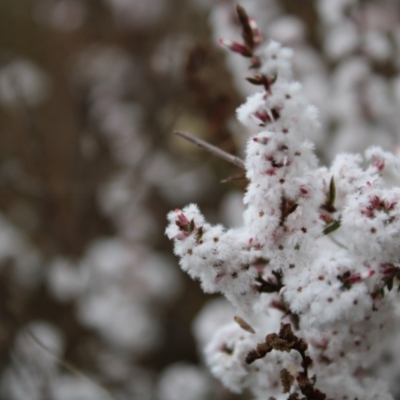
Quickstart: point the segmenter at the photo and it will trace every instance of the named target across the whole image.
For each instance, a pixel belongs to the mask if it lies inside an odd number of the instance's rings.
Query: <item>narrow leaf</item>
[[[340,220],[335,220],[333,224],[327,227],[323,230],[323,234],[326,235],[327,235],[337,230],[341,225],[341,224]]]
[[[336,187],[333,175],[330,182],[329,191],[329,196],[328,200],[329,204],[333,206],[336,198]]]

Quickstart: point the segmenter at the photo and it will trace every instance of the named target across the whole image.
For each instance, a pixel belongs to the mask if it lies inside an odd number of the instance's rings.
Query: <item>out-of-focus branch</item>
[[[174,133],[179,136],[196,145],[201,148],[218,157],[242,169],[245,169],[244,161],[240,158],[224,151],[219,148],[212,145],[186,132],[176,131]]]
[[[238,174],[230,176],[222,180],[221,179],[221,183],[226,183],[235,181],[244,180],[246,179],[246,176],[243,172],[242,174]]]
[[[34,342],[45,352],[53,358],[63,367],[68,371],[78,377],[88,382],[96,388],[103,392],[108,397],[113,400],[119,400],[116,396],[106,388],[95,381],[75,367],[75,366],[63,358],[57,355],[38,339],[34,333],[30,329],[26,329],[26,333],[29,338]]]

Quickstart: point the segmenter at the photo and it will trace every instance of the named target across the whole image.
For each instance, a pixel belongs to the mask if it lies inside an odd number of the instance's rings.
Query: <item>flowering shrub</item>
[[[400,83],[398,76],[400,41],[398,2],[394,0],[318,0],[311,2],[291,2],[302,15],[287,8],[286,2],[274,0],[241,0],[240,4],[246,8],[251,15],[256,15],[262,33],[265,37],[272,38],[293,49],[292,66],[295,79],[303,84],[303,93],[319,108],[319,120],[323,128],[317,135],[309,137],[315,144],[319,155],[324,162],[330,162],[339,151],[361,152],[369,145],[377,144],[387,149],[399,135],[399,95]],[[237,26],[233,13],[235,0],[192,0],[205,6],[210,12],[209,23],[213,37],[235,37]],[[243,96],[254,93],[254,88],[242,79],[247,67],[246,59],[239,57],[232,53],[227,53],[226,64],[232,74],[236,88]]]
[[[222,225],[209,225],[195,204],[169,213],[166,235],[174,241],[175,254],[180,257],[180,266],[194,279],[198,279],[204,291],[210,293],[221,292],[236,308],[235,320],[216,331],[205,349],[206,360],[213,374],[233,391],[251,390],[257,398],[322,399],[391,399],[386,384],[373,378],[370,369],[376,363],[389,340],[396,334],[398,326],[396,301],[397,291],[392,289],[400,277],[400,190],[396,185],[400,178],[400,160],[377,147],[370,147],[364,155],[338,154],[330,168],[319,167],[312,142],[308,138],[318,135],[318,112],[303,96],[300,84],[291,80],[291,50],[274,41],[264,43],[255,23],[240,6],[236,8],[242,29],[243,43],[221,40],[221,44],[249,59],[251,75],[247,80],[263,89],[250,97],[237,111],[237,117],[249,132],[245,162],[246,176],[249,182],[245,196],[244,227],[226,230]]]

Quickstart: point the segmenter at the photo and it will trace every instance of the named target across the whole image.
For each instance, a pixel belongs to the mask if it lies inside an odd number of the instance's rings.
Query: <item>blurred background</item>
[[[0,400],[97,400],[101,399],[168,400],[249,399],[248,394],[232,395],[211,377],[202,363],[201,349],[218,326],[232,319],[232,310],[220,297],[207,295],[181,271],[164,234],[167,211],[197,202],[210,221],[232,226],[241,225],[242,195],[247,182],[229,178],[242,172],[173,135],[175,129],[187,131],[231,153],[243,156],[246,135],[235,119],[235,110],[256,88],[245,82],[246,61],[217,47],[217,38],[235,39],[240,35],[232,0],[0,0]],[[320,109],[321,131],[313,138],[322,164],[329,163],[338,151],[360,151],[374,143],[396,152],[400,137],[400,24],[400,3],[396,0],[244,0],[240,2],[257,21],[266,39],[275,39],[294,49],[294,77],[302,82],[306,95]]]

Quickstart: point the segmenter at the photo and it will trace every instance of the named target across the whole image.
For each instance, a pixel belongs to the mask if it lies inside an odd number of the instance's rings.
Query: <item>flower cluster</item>
[[[318,135],[319,126],[317,110],[304,98],[300,83],[291,81],[290,51],[274,41],[263,43],[258,28],[241,7],[236,7],[243,33],[243,43],[221,40],[223,45],[249,59],[252,73],[248,81],[261,87],[261,91],[251,96],[237,111],[238,119],[249,131],[245,161],[246,175],[249,182],[245,196],[244,227],[232,229],[207,223],[195,204],[168,214],[167,236],[174,241],[175,254],[180,258],[180,266],[193,278],[199,280],[205,293],[222,293],[236,308],[236,319],[216,331],[205,350],[206,360],[212,372],[230,389],[239,392],[248,387],[258,398],[305,398],[309,399],[340,398],[391,399],[385,384],[369,376],[367,372],[380,355],[398,327],[396,303],[397,293],[391,290],[399,277],[400,191],[396,186],[400,179],[400,159],[376,147],[369,148],[364,155],[339,154],[329,168],[319,166],[310,137]],[[268,338],[279,330],[281,320],[291,324],[298,336],[285,337],[285,346],[278,335],[272,337],[279,341],[272,345]],[[296,348],[296,339],[305,344]]]
[[[305,15],[316,11],[315,25],[307,23],[296,15],[287,15],[283,9],[281,2],[273,0],[242,0],[241,3],[252,15],[256,15],[264,35],[294,49],[292,64],[295,78],[302,82],[304,93],[319,109],[323,132],[312,137],[320,155],[326,160],[331,161],[338,151],[360,151],[365,147],[374,143],[389,149],[399,137],[399,79],[397,74],[399,63],[400,37],[398,5],[396,0],[383,0],[379,2],[358,0],[322,0],[301,4],[300,8]],[[236,26],[232,13],[234,0],[216,1],[210,6],[210,26],[215,37],[233,37]],[[245,96],[255,91],[242,77],[247,67],[246,61],[231,54],[226,57],[227,65],[234,77],[236,88]],[[319,42],[317,47],[309,43],[310,36]],[[195,0],[199,2],[206,3],[206,0]]]

